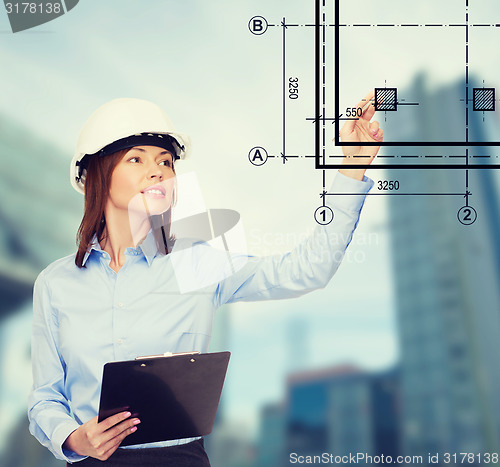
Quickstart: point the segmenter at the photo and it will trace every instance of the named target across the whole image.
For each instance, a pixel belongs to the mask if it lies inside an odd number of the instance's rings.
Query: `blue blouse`
[[[109,267],[110,256],[95,242],[85,258],[85,268],[76,267],[74,254],[55,261],[42,271],[35,282],[33,304],[32,353],[33,385],[29,398],[30,432],[59,459],[75,462],[86,458],[61,447],[65,440],[79,426],[98,414],[103,365],[110,361],[133,359],[138,356],[174,352],[194,351],[207,352],[211,335],[214,313],[219,306],[230,302],[291,298],[325,286],[336,271],[352,238],[366,194],[374,184],[367,176],[361,182],[337,173],[331,191],[353,195],[327,196],[327,203],[334,212],[334,220],[326,226],[317,226],[312,235],[287,254],[262,257],[232,254],[229,263],[227,255],[204,242],[190,242],[188,249],[184,240],[178,241],[170,255],[159,255],[150,233],[139,247],[125,250],[126,262],[117,273]],[[128,447],[133,448],[159,447],[187,443],[193,439],[183,439]],[[191,283],[186,288],[186,279]]]

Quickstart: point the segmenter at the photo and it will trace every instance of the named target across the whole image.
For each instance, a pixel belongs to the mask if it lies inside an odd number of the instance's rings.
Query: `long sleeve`
[[[51,305],[49,288],[42,273],[35,282],[33,302],[33,318],[31,346],[33,378],[33,386],[29,396],[29,408],[28,412],[30,432],[59,459],[73,462],[86,458],[69,451],[63,450],[62,446],[67,437],[79,426],[78,422],[72,417],[69,404],[64,390],[65,374],[65,364],[59,352],[58,333],[58,325],[54,311]]]
[[[216,296],[217,305],[239,301],[250,301],[289,298],[295,297],[326,286],[339,267],[359,220],[359,216],[367,193],[373,185],[373,181],[365,176],[362,182],[337,173],[331,188],[332,193],[340,193],[327,196],[326,205],[334,212],[333,220],[327,225],[317,225],[311,236],[301,243],[292,251],[283,255],[276,255],[265,257],[240,258],[247,263],[218,284]],[[233,264],[238,264],[238,257],[233,258]]]

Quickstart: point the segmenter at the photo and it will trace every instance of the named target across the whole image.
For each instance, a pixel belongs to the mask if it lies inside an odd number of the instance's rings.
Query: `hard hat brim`
[[[84,195],[84,179],[82,172],[82,162],[86,156],[93,156],[95,155],[104,156],[123,149],[130,148],[141,145],[150,145],[163,147],[170,152],[170,148],[163,145],[160,136],[167,136],[176,143],[170,145],[174,150],[173,155],[175,159],[187,159],[191,154],[191,141],[188,135],[176,132],[166,132],[162,133],[157,132],[153,133],[147,133],[146,136],[140,135],[130,135],[109,145],[104,148],[97,148],[94,152],[89,154],[75,153],[70,166],[71,171],[70,176],[71,183],[74,189]],[[103,154],[98,154],[103,150],[105,150]],[[119,143],[114,147],[114,143]]]

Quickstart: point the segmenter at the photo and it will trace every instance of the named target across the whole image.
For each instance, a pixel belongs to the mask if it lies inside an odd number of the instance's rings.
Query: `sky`
[[[0,88],[5,90],[0,101],[0,112],[24,125],[58,147],[70,163],[79,129],[95,108],[116,97],[136,97],[151,100],[163,107],[179,131],[190,134],[193,142],[193,157],[177,165],[179,173],[196,173],[207,207],[235,209],[242,214],[250,252],[258,255],[288,251],[314,227],[313,212],[321,203],[322,172],[314,169],[313,159],[297,158],[284,163],[275,157],[259,168],[248,163],[248,151],[255,146],[265,147],[272,156],[282,151],[282,28],[273,26],[262,36],[251,35],[247,22],[255,15],[264,16],[272,25],[282,21],[304,24],[314,21],[314,2],[301,0],[270,2],[263,0],[217,1],[187,0],[82,0],[71,12],[34,30],[11,34],[5,12],[0,12]],[[225,392],[225,409],[229,417],[256,430],[261,405],[284,397],[284,377],[294,366],[288,329],[294,322],[303,327],[307,356],[303,362],[308,369],[350,362],[368,370],[388,368],[397,361],[398,349],[392,285],[386,205],[383,195],[367,198],[358,229],[340,270],[328,287],[300,299],[230,306],[228,346],[233,355]],[[342,46],[342,105],[356,104],[368,91],[386,78],[402,89],[421,71],[427,72],[431,83],[451,82],[463,74],[463,67],[442,65],[448,42],[455,43],[457,34],[441,39],[435,32],[393,41],[389,31],[379,31],[374,39],[350,32]],[[299,77],[299,99],[287,101],[287,154],[311,155],[314,151],[313,126],[305,119],[313,115],[314,47],[312,27],[287,28],[286,77]],[[451,0],[410,2],[388,1],[384,11],[375,6],[385,2],[361,1],[345,3],[344,17],[354,20],[387,18],[388,12],[400,21],[411,15],[415,22],[429,18],[455,21],[458,2]],[[476,71],[495,84],[499,50],[475,50]],[[481,0],[478,21],[495,6],[493,0]],[[375,181],[388,178],[382,169],[367,173]],[[329,70],[328,97],[333,100],[333,78]],[[331,184],[335,171],[326,172],[326,187]],[[332,153],[341,154],[340,149],[331,147]]]

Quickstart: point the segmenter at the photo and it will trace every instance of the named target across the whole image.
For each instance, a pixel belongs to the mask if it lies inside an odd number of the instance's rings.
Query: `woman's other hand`
[[[141,421],[136,418],[129,419],[131,412],[121,412],[106,419],[99,423],[97,416],[82,425],[70,434],[64,443],[63,448],[72,451],[79,455],[92,457],[102,461],[106,460],[113,454],[125,437],[137,430],[137,425]]]
[[[374,100],[374,91],[372,90],[366,97],[357,104],[356,109],[365,109],[361,116],[351,120],[346,121],[340,131],[340,137],[343,142],[351,142],[366,143],[381,142],[383,139],[383,131],[379,126],[377,121],[370,122],[375,112]],[[378,152],[381,146],[356,146],[342,146],[344,156],[342,160],[342,164],[357,165],[370,165]],[[367,168],[340,168],[339,172],[361,181]]]

